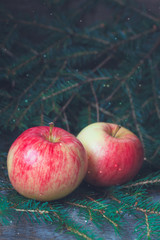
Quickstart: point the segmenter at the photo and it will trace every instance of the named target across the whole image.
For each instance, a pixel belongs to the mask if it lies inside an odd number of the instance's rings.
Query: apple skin
[[[72,192],[83,180],[87,170],[88,161],[85,149],[78,139],[73,135],[63,129],[54,126],[51,132],[54,142],[49,141],[49,137],[50,127],[46,126],[39,126],[27,129],[14,141],[9,150],[7,158],[7,163],[8,175],[11,183],[17,192],[26,197],[42,201],[48,201],[61,198]]]
[[[140,169],[143,163],[144,157],[144,151],[143,146],[138,137],[133,133],[126,128],[122,127],[117,131],[118,124],[101,122],[97,122],[89,125],[80,132],[77,137],[81,142],[85,148],[88,156],[88,171],[86,175],[85,180],[92,185],[105,187],[115,185],[120,185],[127,182],[132,179],[133,179]]]

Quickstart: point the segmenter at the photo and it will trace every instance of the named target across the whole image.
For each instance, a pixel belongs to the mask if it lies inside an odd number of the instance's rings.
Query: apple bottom
[[[11,147],[9,151],[7,159],[8,173],[11,183],[17,192],[26,197],[42,201],[49,201],[61,198],[67,195],[77,188],[84,178],[86,173],[88,164],[86,154],[82,145],[76,138],[73,143],[68,143],[68,145],[63,142],[58,142],[54,143],[47,141],[43,141],[42,137],[34,139],[33,136],[25,140],[23,142],[21,138],[17,139]],[[69,142],[69,137],[67,139]]]
[[[94,173],[94,175],[90,174],[91,171],[88,171],[88,173],[85,178],[85,181],[90,184],[96,186],[103,187],[107,187],[115,185],[120,185],[125,183],[131,180],[136,176],[139,171],[140,168],[135,171],[133,174],[133,171],[131,175],[131,173],[126,174],[127,171],[128,173],[128,169],[126,168],[119,170],[116,170],[116,171],[112,168],[110,168],[110,171],[112,171],[112,173],[107,172],[109,171],[100,170],[99,173]],[[120,171],[120,174],[119,172]]]
[[[102,187],[116,185],[120,185],[125,183],[131,180],[136,176],[140,169],[143,163],[143,149],[140,144],[139,148],[138,146],[138,142],[136,146],[134,146],[135,143],[132,145],[126,143],[122,143],[120,148],[119,146],[111,148],[110,146],[106,147],[104,151],[102,149],[95,146],[94,151],[92,150],[88,156],[89,160],[88,171],[85,178],[85,181],[95,186],[100,186]]]
[[[46,155],[45,157],[45,161],[42,161],[44,157],[40,157],[36,160],[35,164],[31,164],[27,161],[20,160],[21,158],[14,158],[12,170],[10,172],[9,177],[12,184],[16,191],[25,197],[34,199],[42,201],[48,201],[58,199],[63,197],[67,195],[73,191],[80,184],[83,179],[84,174],[86,171],[86,165],[82,162],[78,155],[72,155],[64,153],[60,153],[60,158],[54,161],[54,157],[50,156],[47,159]],[[42,164],[36,164],[36,163],[40,162]]]
[[[68,178],[67,180],[66,178],[66,183],[58,182],[51,181],[47,183],[45,189],[41,187],[41,185],[40,184],[36,186],[35,187],[35,182],[31,180],[32,181],[25,183],[21,184],[14,184],[14,183],[11,178],[11,182],[16,191],[23,196],[28,198],[33,199],[40,201],[50,201],[63,198],[69,194],[77,188],[80,183],[79,181],[77,185],[77,183],[73,177],[72,175],[72,179]]]
[[[43,177],[41,176],[42,174],[38,171],[41,174],[37,174],[37,169],[35,172],[33,171],[27,174],[25,174],[21,175],[21,180],[19,177],[10,175],[10,180],[13,186],[17,192],[26,197],[29,198],[42,201],[49,201],[59,199],[67,195],[73,191],[80,183],[82,181],[81,176],[81,172],[77,171],[80,169],[75,164],[75,168],[72,164],[72,170],[67,167],[66,168],[62,173],[59,172],[58,174],[50,173],[47,169],[46,173],[44,169]]]

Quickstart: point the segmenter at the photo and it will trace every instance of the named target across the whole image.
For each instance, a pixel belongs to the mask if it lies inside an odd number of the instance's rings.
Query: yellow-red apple
[[[77,137],[81,142],[85,148],[88,156],[88,171],[85,179],[89,183],[93,185],[100,186],[109,186],[122,184],[132,179],[137,174],[141,167],[144,159],[144,151],[142,143],[136,135],[127,129],[123,127],[118,126],[117,124],[101,122],[97,122],[89,125],[80,132]]]

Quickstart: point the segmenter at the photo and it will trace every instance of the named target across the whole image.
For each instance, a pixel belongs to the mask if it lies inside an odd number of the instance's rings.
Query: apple
[[[116,124],[110,123],[101,122],[97,122],[89,125],[80,132],[77,137],[81,142],[85,148],[88,156],[88,171],[86,175],[85,180],[92,185],[106,187],[104,186],[120,185],[132,179],[137,174],[141,167],[144,159],[144,151],[142,143],[136,135],[127,129]]]
[[[14,141],[9,150],[7,158],[7,163],[8,175],[11,183],[17,192],[26,197],[42,201],[48,201],[62,198],[70,193],[77,188],[84,178],[86,174],[88,163],[86,152],[83,146],[75,136],[61,128],[54,127],[52,122],[49,126],[39,126],[30,128],[25,131]]]

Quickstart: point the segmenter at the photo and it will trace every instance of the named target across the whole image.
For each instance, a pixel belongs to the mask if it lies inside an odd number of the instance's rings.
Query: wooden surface
[[[15,216],[14,220],[10,221],[9,225],[0,225],[0,240],[19,240],[23,239],[30,240],[59,240],[64,239],[69,240],[80,239],[71,234],[68,234],[65,228],[62,230],[57,230],[55,223],[47,224],[43,222],[37,223],[36,221],[32,222],[28,219],[27,215],[23,214],[21,218],[19,213]],[[75,221],[86,227],[87,224],[90,230],[91,228],[95,234],[96,232],[97,238],[95,239],[114,240],[137,240],[138,234],[135,230],[135,226],[137,221],[136,216],[130,215],[125,215],[123,219],[124,225],[122,222],[122,229],[120,229],[121,235],[118,235],[111,226],[111,225],[106,222],[99,230],[91,221],[86,221],[83,215],[79,215],[77,210],[75,209],[71,212],[70,217]],[[151,195],[156,202],[160,200],[160,191],[151,191]],[[153,238],[150,240],[159,240]],[[124,228],[123,229],[123,225],[128,227]]]
[[[0,225],[0,240],[19,240],[23,239],[30,240],[59,240],[63,239],[68,240],[72,240],[77,239],[76,237],[63,231],[56,231],[56,226],[53,225],[55,224],[36,223],[32,223],[26,220],[24,216],[16,223],[15,221],[11,222],[9,226],[4,226]],[[105,224],[99,232],[93,225],[93,230],[97,235],[99,239],[110,240],[135,240],[137,234],[131,234],[134,230],[132,226],[133,226],[133,220],[135,223],[135,218],[134,220],[131,216],[127,216],[126,221],[128,218],[129,228],[123,230],[123,234],[121,237],[117,235],[114,231],[110,226]],[[80,219],[75,215],[77,214],[73,212],[73,216],[74,214],[76,218],[77,217],[77,221],[84,222],[85,226],[87,224],[92,225],[94,224],[90,223],[86,223],[84,219]]]

